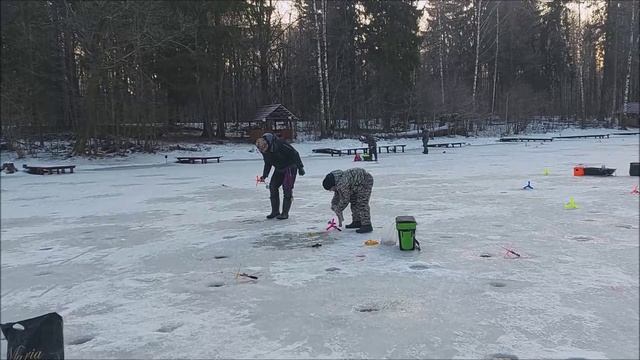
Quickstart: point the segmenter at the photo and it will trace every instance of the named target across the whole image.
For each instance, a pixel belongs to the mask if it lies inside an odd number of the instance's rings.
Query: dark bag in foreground
[[[0,324],[0,328],[7,340],[7,360],[42,360],[47,359],[60,360],[64,360],[63,324],[63,320],[61,316],[55,312],[41,316],[12,323]]]

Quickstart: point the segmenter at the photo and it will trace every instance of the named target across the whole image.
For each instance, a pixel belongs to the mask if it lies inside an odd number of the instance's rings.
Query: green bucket
[[[399,242],[399,246],[400,250],[415,250],[417,245],[418,250],[420,249],[419,244],[415,237],[416,226],[417,224],[414,217],[410,216],[397,216],[396,219],[396,229],[398,230]]]

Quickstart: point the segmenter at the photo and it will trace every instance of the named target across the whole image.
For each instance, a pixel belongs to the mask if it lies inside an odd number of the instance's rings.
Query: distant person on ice
[[[428,148],[429,134],[428,130],[424,129],[422,131],[422,138],[423,150],[423,154],[428,154]]]
[[[370,135],[366,135],[368,136],[360,136],[360,141],[364,143],[367,143],[368,147],[368,152],[369,154],[372,158],[372,160],[378,161],[377,154],[377,143],[374,137]]]
[[[264,162],[264,166],[263,173],[260,179],[264,181],[269,175],[272,166],[275,169],[269,185],[270,192],[271,212],[266,218],[288,219],[288,217],[292,202],[292,193],[297,174],[302,176],[305,174],[304,167],[298,152],[289,144],[284,141],[279,139],[273,133],[266,133],[256,140],[256,146],[263,156]],[[282,212],[280,212],[280,204],[279,189],[282,185],[284,195],[283,200]]]
[[[326,176],[323,181],[324,190],[333,191],[334,195],[331,204],[331,209],[336,213],[341,227],[344,219],[342,213],[349,203],[351,204],[352,220],[351,224],[346,225],[347,229],[357,228],[356,233],[368,233],[373,231],[371,223],[369,202],[374,181],[371,174],[361,168],[353,168],[344,171],[340,170],[333,171]]]

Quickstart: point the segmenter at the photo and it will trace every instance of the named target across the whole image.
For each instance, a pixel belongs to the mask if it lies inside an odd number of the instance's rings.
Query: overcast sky
[[[283,22],[289,22],[290,18],[292,22],[298,17],[293,4],[293,1],[289,0],[276,0],[276,11],[282,18]],[[584,0],[580,1],[580,5],[582,12],[583,21],[591,13],[590,9],[587,9],[587,3],[595,1],[593,0]],[[430,0],[418,0],[416,3],[417,8],[422,10],[426,4]],[[424,15],[421,21],[421,30],[425,30],[426,24],[426,18]],[[578,3],[572,3],[568,5],[572,9],[577,12],[578,7]],[[505,0],[508,1],[513,1],[511,0]]]

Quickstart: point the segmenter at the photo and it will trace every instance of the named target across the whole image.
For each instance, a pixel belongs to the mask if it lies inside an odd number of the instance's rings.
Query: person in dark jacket
[[[429,134],[428,130],[424,129],[422,131],[422,138],[423,150],[423,154],[428,154],[428,148]]]
[[[377,147],[377,143],[374,137],[370,135],[366,135],[368,136],[362,136],[360,137],[360,141],[366,143],[368,146],[368,152],[372,159],[373,160],[378,161]]]
[[[339,222],[339,226],[342,226],[343,219],[343,212],[347,205],[351,204],[352,219],[352,224],[345,225],[347,229],[357,228],[356,233],[368,233],[374,231],[371,224],[370,209],[369,202],[374,181],[372,175],[362,168],[352,168],[347,170],[336,170],[326,175],[323,181],[323,189],[335,192],[331,204],[331,209],[336,213]]]
[[[272,167],[275,167],[274,172],[269,185],[271,206],[271,212],[266,218],[288,219],[288,217],[292,202],[292,193],[297,174],[302,176],[305,174],[304,167],[298,152],[289,144],[284,141],[279,139],[273,133],[266,133],[256,141],[256,146],[263,156],[264,162],[263,175],[259,178],[263,181],[268,177]],[[279,189],[282,185],[284,195],[283,200],[282,212],[280,212],[280,202]]]

